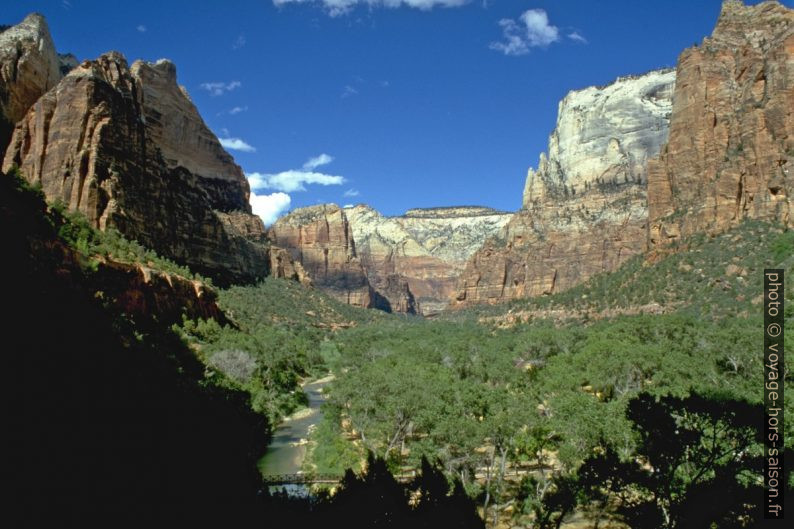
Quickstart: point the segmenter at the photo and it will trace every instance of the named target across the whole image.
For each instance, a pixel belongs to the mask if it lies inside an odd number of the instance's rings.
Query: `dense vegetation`
[[[391,319],[376,325],[362,325],[337,333],[332,342],[339,354],[330,366],[336,374],[326,420],[347,425],[341,436],[353,442],[329,444],[328,437],[341,427],[328,424],[318,429],[324,448],[311,453],[316,468],[329,469],[350,458],[350,450],[372,451],[385,459],[395,473],[417,467],[422,457],[432,458],[479,500],[490,520],[509,514],[524,523],[556,523],[574,510],[557,511],[553,500],[567,484],[576,482],[582,463],[607,452],[623,464],[645,456],[643,440],[629,413],[631,402],[641,393],[656,403],[672,398],[688,400],[693,393],[709,395],[718,403],[752,406],[761,403],[761,270],[766,267],[793,268],[794,234],[766,224],[750,222],[717,238],[698,237],[650,265],[637,257],[614,274],[603,275],[560,295],[491,307],[477,307],[432,321]],[[602,507],[628,521],[629,513],[615,510],[613,498],[602,500]],[[787,285],[787,323],[792,320],[792,282]],[[579,513],[596,500],[579,494]],[[675,527],[674,519],[665,525],[639,522],[637,527]],[[788,447],[794,446],[794,428],[786,425]],[[794,410],[794,394],[788,392],[785,409]],[[714,467],[703,474],[712,481],[718,472]],[[646,500],[652,489],[647,486],[638,493]],[[746,473],[758,463],[742,461]],[[684,491],[691,484],[684,476]]]
[[[250,393],[252,409],[268,416],[272,421],[276,422],[305,403],[305,395],[298,386],[303,379],[324,375],[339,354],[329,339],[335,329],[381,320],[387,317],[383,312],[352,308],[314,290],[310,290],[296,283],[277,279],[269,278],[254,286],[235,286],[220,292],[219,305],[233,323],[222,326],[213,320],[203,321],[185,321],[180,330],[187,339],[196,345],[200,357],[208,365],[207,378],[227,387],[242,389]]]

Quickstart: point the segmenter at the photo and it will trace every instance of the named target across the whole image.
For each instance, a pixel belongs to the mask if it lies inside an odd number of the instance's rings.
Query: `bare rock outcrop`
[[[630,257],[645,250],[648,212],[646,197],[646,161],[658,154],[667,137],[675,75],[672,70],[658,70],[639,76],[622,77],[609,85],[570,92],[560,104],[556,128],[550,136],[548,154],[541,154],[538,169],[529,169],[524,190],[523,209],[514,216],[498,235],[490,239],[469,260],[457,284],[456,304],[500,301],[509,299],[549,294],[567,289],[598,273],[614,270]]]
[[[46,22],[43,16],[35,13],[27,16],[23,21],[0,32],[0,154],[4,151],[9,142],[15,124],[24,117],[29,108],[46,92],[56,85],[61,78],[60,63]]]
[[[416,299],[416,310],[425,315],[433,315],[446,308],[454,291],[456,281],[469,257],[491,236],[498,232],[511,218],[513,214],[480,207],[456,207],[413,209],[401,216],[386,217],[367,205],[345,208],[356,243],[357,253],[368,274],[370,281],[378,292],[390,299],[393,305],[401,305],[399,295],[406,290],[396,286],[400,277]]]
[[[658,248],[687,235],[700,232],[716,233],[735,225],[746,217],[792,224],[792,165],[794,158],[794,11],[772,1],[746,7],[740,0],[724,1],[714,33],[699,45],[685,50],[679,57],[669,140],[659,157],[651,161],[648,168],[649,220],[649,246]]]
[[[377,305],[376,294],[368,280],[366,272],[357,256],[355,243],[350,225],[344,211],[334,204],[323,204],[294,210],[274,223],[269,231],[270,238],[275,246],[286,250],[294,262],[299,263],[314,285],[342,302],[361,307],[371,308]]]
[[[295,261],[286,249],[270,246],[270,276],[277,278],[297,281],[305,286],[313,286],[313,282],[300,263]]]
[[[169,324],[181,323],[183,315],[190,319],[214,319],[222,324],[229,321],[217,305],[217,294],[215,290],[199,281],[148,267],[138,263],[132,264],[107,259],[99,264],[93,279],[97,288],[101,289],[103,298],[109,301],[120,311],[134,317],[139,316],[149,318],[155,317],[158,321]]]
[[[137,62],[131,70],[121,53],[112,52],[73,68],[59,84],[40,98],[17,125],[2,165],[5,172],[15,165],[30,182],[40,184],[49,201],[62,201],[69,209],[81,211],[98,229],[117,228],[123,235],[221,282],[246,281],[267,275],[270,263],[263,222],[250,212],[248,181],[205,124],[185,92],[177,86],[175,67],[164,59],[153,64]]]

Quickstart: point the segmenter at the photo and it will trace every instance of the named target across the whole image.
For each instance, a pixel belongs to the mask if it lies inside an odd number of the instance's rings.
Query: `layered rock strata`
[[[673,70],[660,70],[641,75],[621,78],[609,85],[570,92],[560,103],[556,127],[550,136],[548,154],[541,154],[538,169],[529,169],[524,190],[523,206],[498,235],[490,239],[469,260],[457,283],[456,304],[490,302],[559,292],[586,280],[594,274],[611,271],[645,248],[648,213],[646,195],[646,161],[657,155],[667,138],[675,76]]]
[[[293,261],[299,264],[314,285],[342,302],[357,306],[371,308],[376,307],[390,310],[376,294],[367,277],[366,271],[358,258],[351,228],[344,211],[335,204],[323,204],[294,210],[274,223],[268,233],[274,245],[285,249]]]
[[[467,260],[488,237],[497,233],[511,218],[512,214],[481,207],[461,207],[413,209],[400,216],[386,218],[368,205],[345,208],[356,243],[357,252],[375,289],[389,299],[393,300],[395,293],[403,292],[402,288],[394,288],[400,278],[416,299],[416,310],[427,316],[433,315],[446,308],[454,291],[455,283]],[[399,305],[400,301],[392,301],[393,305]]]
[[[648,168],[649,216],[649,246],[658,248],[678,239],[699,232],[713,233],[725,230],[746,218],[760,219],[792,225],[792,166],[794,155],[794,11],[776,2],[766,2],[747,7],[740,1],[725,1],[713,35],[704,39],[701,45],[684,50],[679,59],[669,140],[658,158],[651,161]]]
[[[247,281],[267,275],[270,263],[263,222],[250,212],[248,183],[242,172],[206,126],[182,87],[177,86],[175,65],[163,59],[154,64],[137,62],[129,69],[123,55],[112,52],[73,68],[59,84],[40,98],[17,125],[2,165],[5,172],[16,165],[28,181],[40,185],[49,201],[62,201],[69,209],[81,211],[97,229],[117,228],[124,236],[222,282]]]

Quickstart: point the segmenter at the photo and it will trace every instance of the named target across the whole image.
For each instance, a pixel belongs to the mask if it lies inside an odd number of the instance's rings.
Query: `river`
[[[301,473],[305,456],[310,429],[322,420],[322,412],[321,407],[325,400],[323,389],[332,379],[332,375],[305,384],[301,387],[308,397],[308,407],[302,409],[288,417],[279,425],[273,433],[272,439],[265,454],[259,461],[259,467],[261,474],[266,476]],[[279,486],[275,488],[284,488],[291,494],[305,494],[305,485],[290,485],[285,487]]]

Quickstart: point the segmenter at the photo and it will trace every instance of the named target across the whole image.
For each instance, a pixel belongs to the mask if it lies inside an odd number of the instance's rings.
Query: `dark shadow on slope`
[[[0,239],[3,245],[2,275],[5,279],[3,331],[5,436],[10,445],[5,452],[4,477],[13,486],[12,527],[39,526],[55,522],[61,526],[103,521],[117,526],[126,522],[224,520],[245,525],[262,517],[256,506],[258,483],[255,460],[265,445],[267,429],[264,419],[249,410],[246,395],[201,385],[203,368],[188,349],[169,331],[150,321],[132,321],[103,307],[85,283],[89,280],[79,267],[74,253],[58,241],[39,196],[19,190],[13,179],[3,176],[0,186]]]

